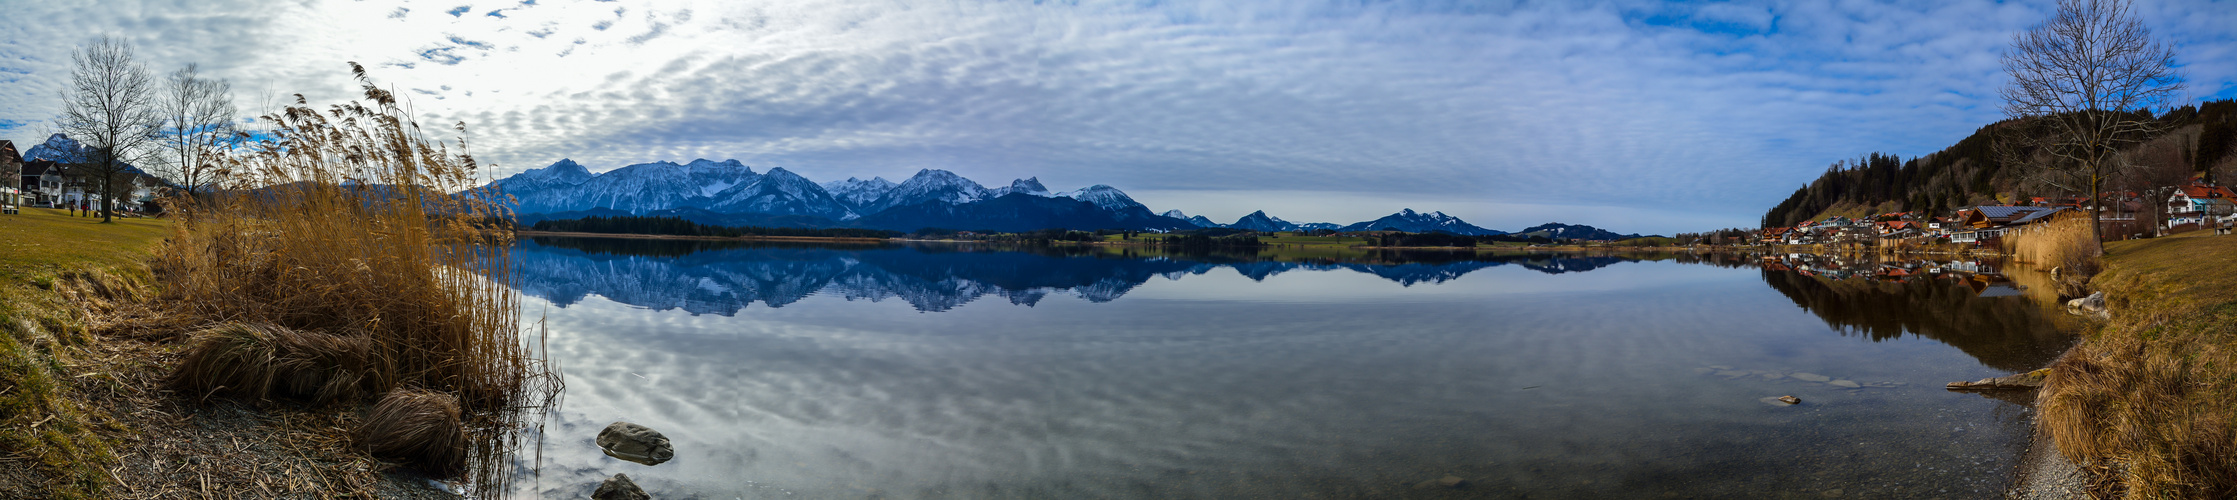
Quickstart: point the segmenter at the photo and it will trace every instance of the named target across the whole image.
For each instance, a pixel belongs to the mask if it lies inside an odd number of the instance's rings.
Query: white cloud
[[[99,32],[130,36],[156,72],[191,62],[233,81],[247,110],[301,92],[317,103],[351,96],[345,60],[365,63],[381,83],[408,91],[425,124],[469,123],[476,154],[505,174],[570,157],[600,170],[644,161],[737,158],[761,168],[784,166],[814,178],[903,177],[920,168],[947,168],[990,184],[1035,175],[1058,190],[1098,183],[1157,194],[1155,208],[1258,206],[1291,220],[1361,221],[1400,209],[1441,210],[1496,228],[1521,206],[1581,214],[1580,206],[1700,217],[1698,221],[1616,217],[1604,225],[1620,231],[1665,232],[1743,225],[1832,161],[1877,150],[1914,157],[1950,144],[1997,117],[1998,55],[2013,32],[2043,19],[2046,3],[1822,1],[1797,2],[1538,4],[1383,3],[1341,7],[1293,2],[1027,3],[590,1],[468,6],[453,2],[186,2],[107,10],[46,3],[13,6],[13,18],[43,21],[0,26],[0,128],[0,136],[26,142],[55,110],[71,46]],[[2235,10],[2194,0],[2147,4],[2145,21],[2179,46],[2196,98],[2237,96]],[[1292,216],[1272,207],[1314,205],[1282,194],[1342,192],[1361,200],[1342,213]]]

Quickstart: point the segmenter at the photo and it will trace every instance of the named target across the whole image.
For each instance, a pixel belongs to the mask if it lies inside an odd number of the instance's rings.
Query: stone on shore
[[[626,422],[614,422],[604,429],[596,438],[596,444],[609,456],[650,466],[663,463],[673,458],[673,450],[669,439],[658,432],[643,426]]]
[[[599,485],[590,498],[594,500],[650,500],[650,496],[637,485],[625,474],[616,474]]]
[[[2100,292],[2095,292],[2086,297],[2073,299],[2067,302],[2068,307],[2088,313],[2101,313],[2106,311],[2104,294],[2101,290]]]

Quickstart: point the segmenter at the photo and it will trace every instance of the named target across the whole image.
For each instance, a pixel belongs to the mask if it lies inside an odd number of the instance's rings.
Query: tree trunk
[[[103,223],[113,223],[112,216],[113,203],[111,193],[113,175],[103,175],[101,181],[101,214]]]
[[[2101,191],[2102,176],[2092,172],[2090,180],[2090,199],[2089,206],[2092,228],[2093,242],[2092,246],[2095,250],[2096,255],[2101,256],[2105,254],[2103,245],[2104,237],[2101,222],[2103,200]]]

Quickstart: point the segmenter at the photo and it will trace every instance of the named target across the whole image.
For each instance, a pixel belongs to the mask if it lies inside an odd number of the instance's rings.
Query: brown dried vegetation
[[[2007,231],[2002,239],[2002,250],[2020,261],[2032,264],[2042,269],[2060,269],[2059,295],[2066,297],[2085,295],[2084,290],[2089,279],[2101,270],[2099,244],[2093,236],[2094,231],[2087,213],[2069,212],[2073,215],[2058,214],[2054,220]]]
[[[2237,498],[2237,291],[2237,237],[2187,236],[2108,243],[2107,270],[2091,282],[2107,295],[2113,319],[2053,365],[2045,388],[2039,395],[2040,423],[2067,457],[2100,473],[2096,493],[2113,498]]]
[[[354,434],[358,442],[376,456],[410,462],[433,474],[448,477],[462,472],[467,456],[466,434],[460,424],[460,409],[455,397],[442,393],[409,389],[399,389],[390,392],[374,405]]]
[[[557,382],[530,359],[520,336],[517,296],[510,287],[508,213],[475,187],[477,166],[471,156],[428,138],[390,92],[372,84],[361,67],[352,64],[365,98],[319,110],[298,97],[295,105],[261,119],[271,127],[251,150],[227,158],[228,182],[212,193],[172,201],[183,215],[151,266],[164,285],[158,300],[177,321],[210,326],[192,334],[188,354],[166,380],[190,399],[226,394],[250,401],[279,396],[348,403],[408,386],[409,404],[391,393],[355,433],[360,449],[417,463],[445,476],[471,472],[470,481],[485,484],[505,478],[505,432],[533,394],[552,394]],[[440,399],[442,411],[426,411],[427,402]]]

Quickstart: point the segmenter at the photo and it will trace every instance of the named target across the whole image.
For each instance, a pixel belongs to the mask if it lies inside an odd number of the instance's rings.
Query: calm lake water
[[[517,490],[527,496],[582,498],[611,473],[627,473],[657,498],[1657,498],[1662,497],[1853,498],[1995,497],[2007,483],[2027,440],[2029,407],[1941,386],[2041,367],[2070,343],[2034,288],[1993,275],[1994,263],[1858,263],[1728,256],[1500,256],[1444,253],[1325,255],[1167,255],[1128,250],[1040,251],[963,246],[806,246],[545,238],[514,248],[526,317],[549,325],[549,356],[566,374],[565,403],[550,416],[542,448],[522,450]],[[603,456],[592,441],[611,421],[636,421],[673,439],[676,459],[650,467]],[[1796,407],[1762,402],[1783,394],[1802,398]],[[1435,483],[1448,475],[1466,480],[1458,489]]]

